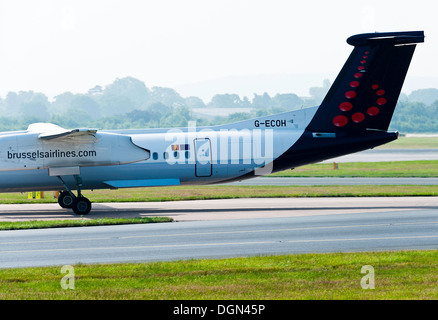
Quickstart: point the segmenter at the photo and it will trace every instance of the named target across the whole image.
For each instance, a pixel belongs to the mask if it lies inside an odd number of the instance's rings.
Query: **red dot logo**
[[[374,84],[373,86],[372,84],[372,89],[376,90],[380,87],[379,86],[378,84]]]
[[[353,122],[358,123],[362,122],[365,118],[365,115],[362,113],[358,112],[358,113],[353,114],[352,118]]]
[[[340,116],[336,116],[333,120],[333,124],[337,127],[344,127],[348,122],[348,118],[342,115],[338,115]]]
[[[348,99],[352,99],[356,97],[356,92],[352,91],[349,91],[345,93],[345,97]]]
[[[370,107],[367,111],[368,115],[373,116],[374,116],[378,115],[380,111],[379,108],[378,108],[374,106],[372,107]]]
[[[358,79],[362,78],[363,74],[361,73],[355,73],[354,76],[357,80]]]
[[[377,100],[377,104],[381,106],[385,105],[387,102],[388,101],[384,98],[380,98]]]
[[[385,94],[385,90],[378,90],[377,93],[378,96],[383,96]]]
[[[349,102],[344,102],[340,104],[339,108],[340,110],[345,112],[350,111],[353,107],[353,105]]]
[[[352,81],[350,84],[350,86],[354,88],[359,87],[359,82],[357,81]]]

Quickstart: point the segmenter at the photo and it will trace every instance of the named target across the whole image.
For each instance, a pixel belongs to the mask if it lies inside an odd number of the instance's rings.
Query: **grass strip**
[[[49,221],[41,220],[24,221],[12,222],[0,222],[0,230],[9,230],[30,229],[53,228],[72,227],[95,226],[111,225],[132,224],[157,223],[166,222],[171,222],[175,221],[171,218],[163,217],[141,217],[139,218],[112,218],[90,219],[82,219],[60,220],[47,220]]]
[[[437,186],[319,186],[311,186],[307,187],[293,186],[228,186],[219,185],[211,186],[140,188],[112,190],[105,190],[85,191],[85,195],[95,202],[148,201],[196,200],[205,199],[237,198],[248,197],[301,197],[312,196],[316,197],[325,196],[413,196],[417,195],[426,196],[437,196]],[[300,167],[294,170],[287,170],[270,175],[276,177],[423,177],[427,178],[438,177],[438,161],[409,161],[364,163],[360,162],[354,163],[338,163],[338,170],[333,170],[333,163],[321,163]],[[52,192],[45,192],[45,199],[33,200],[27,200],[27,193],[0,193],[0,204],[47,203],[54,203],[58,200],[52,198]]]
[[[426,185],[422,186],[408,185],[377,185],[314,186],[245,186],[220,185],[216,186],[190,186],[168,187],[135,188],[115,190],[104,190],[86,191],[82,193],[93,202],[148,202],[171,201],[195,200],[246,198],[300,197],[345,197],[408,196],[438,196],[438,185]],[[51,192],[48,192],[45,199],[33,200],[28,200],[25,194],[16,193],[0,194],[0,204],[56,203],[58,200],[51,198]]]
[[[98,202],[105,202],[162,201],[195,200],[222,199],[245,198],[267,198],[310,197],[363,197],[386,196],[438,196],[438,186],[379,186],[368,185],[364,186],[218,186],[188,187],[145,188],[134,190],[127,190],[122,194],[112,191],[101,191],[89,195],[91,200]]]
[[[387,144],[378,147],[375,149],[438,149],[438,137],[415,137],[409,136],[411,137],[400,136],[399,139]]]
[[[335,171],[333,163],[321,163],[304,166],[291,170],[287,170],[269,175],[271,177],[388,177],[420,177],[427,178],[438,177],[438,160],[426,160],[424,161],[399,161],[377,162],[358,162],[338,163],[338,169]]]
[[[0,273],[0,299],[33,299],[71,299],[91,300],[108,299],[112,300],[135,299],[254,299],[320,299],[324,300],[339,299],[345,300],[372,299],[438,299],[438,251],[425,251],[370,252],[348,253],[304,254],[209,260],[199,260],[127,264],[85,265],[74,265],[74,290],[61,289],[61,279],[66,275],[61,272],[61,266],[18,269],[3,269]],[[361,273],[362,266],[372,266],[374,270],[375,289],[362,289],[361,280],[366,275]]]

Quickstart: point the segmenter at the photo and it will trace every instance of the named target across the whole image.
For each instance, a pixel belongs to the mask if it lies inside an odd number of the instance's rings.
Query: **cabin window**
[[[177,160],[179,157],[179,152],[175,151],[174,154],[174,156]]]
[[[158,160],[158,154],[159,153],[155,152],[152,154],[153,160]]]
[[[188,159],[190,158],[190,152],[189,151],[185,151],[185,158]]]
[[[168,152],[164,152],[163,155],[163,157],[166,161],[169,157]]]

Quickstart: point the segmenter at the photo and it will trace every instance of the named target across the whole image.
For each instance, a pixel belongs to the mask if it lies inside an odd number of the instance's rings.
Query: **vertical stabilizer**
[[[417,43],[424,42],[424,32],[420,31],[410,32],[376,33],[356,35],[347,39],[347,43],[354,46],[353,51],[327,94],[307,129],[314,132],[341,132],[362,131],[368,129],[387,131],[396,105]]]

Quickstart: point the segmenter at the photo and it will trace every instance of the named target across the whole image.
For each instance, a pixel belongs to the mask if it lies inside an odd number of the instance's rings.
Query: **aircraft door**
[[[208,177],[212,175],[212,161],[211,144],[210,139],[206,138],[198,138],[194,140],[195,144],[195,155],[196,159],[195,170],[195,175],[198,177]]]

